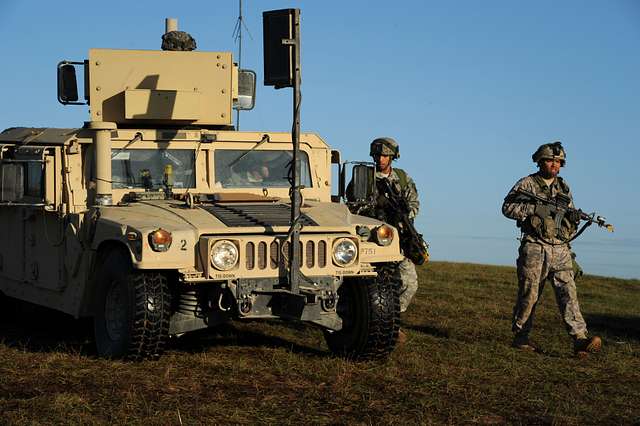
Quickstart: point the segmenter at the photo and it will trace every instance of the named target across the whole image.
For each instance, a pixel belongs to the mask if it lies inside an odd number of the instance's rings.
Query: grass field
[[[395,351],[387,362],[352,362],[329,355],[319,329],[276,322],[233,323],[215,331],[198,332],[172,341],[166,356],[155,362],[130,363],[97,359],[85,333],[88,325],[48,311],[28,309],[17,317],[3,319],[0,328],[0,424],[13,424],[329,424],[640,424],[640,281],[586,276],[578,284],[581,307],[591,332],[604,338],[603,352],[584,360],[573,358],[570,341],[563,328],[551,289],[546,287],[533,336],[544,353],[522,353],[511,348],[510,316],[516,290],[515,268],[436,262],[419,269],[421,287],[414,303],[402,319],[409,341]]]

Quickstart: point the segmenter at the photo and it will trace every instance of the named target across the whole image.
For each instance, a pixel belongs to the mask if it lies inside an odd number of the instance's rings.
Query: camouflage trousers
[[[580,311],[572,266],[571,252],[567,244],[556,246],[534,242],[525,241],[520,245],[517,269],[519,286],[517,299],[513,312],[513,318],[512,331],[518,334],[528,336],[533,326],[535,311],[546,281],[550,281],[553,287],[558,307],[567,332],[574,338],[584,338],[587,333],[586,324]]]
[[[409,259],[405,258],[399,265],[399,272],[402,283],[399,293],[400,295],[400,312],[405,312],[418,289],[418,279],[415,266]]]

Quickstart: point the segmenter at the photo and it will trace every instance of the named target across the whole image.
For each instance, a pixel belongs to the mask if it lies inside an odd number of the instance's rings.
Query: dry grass
[[[592,333],[600,334],[605,342],[603,353],[583,361],[571,357],[571,346],[561,324],[551,289],[546,289],[533,337],[545,349],[543,354],[523,353],[510,349],[510,316],[516,288],[514,268],[435,262],[419,270],[421,287],[416,301],[403,319],[410,340],[385,363],[356,363],[329,356],[320,331],[310,327],[273,322],[235,323],[214,331],[198,332],[173,341],[167,354],[158,362],[126,363],[95,358],[87,333],[87,324],[51,312],[31,308],[3,319],[0,328],[0,423],[5,424],[305,424],[504,424],[627,424],[640,422],[640,281],[588,276],[578,285],[582,308]]]

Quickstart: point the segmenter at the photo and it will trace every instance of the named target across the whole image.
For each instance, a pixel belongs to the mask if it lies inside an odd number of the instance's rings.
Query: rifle
[[[571,238],[567,242],[571,242],[581,234],[589,226],[595,222],[599,227],[604,227],[610,232],[614,231],[613,225],[607,223],[605,218],[594,213],[588,214],[580,209],[576,209],[569,206],[571,200],[567,195],[560,193],[553,199],[549,199],[538,195],[524,189],[520,188],[513,193],[508,195],[504,201],[511,203],[513,202],[520,203],[541,204],[549,207],[554,216],[557,229],[559,229],[563,218],[568,214],[575,217],[579,218],[579,220],[586,221],[582,228]]]
[[[405,256],[415,264],[420,265],[428,261],[429,256],[428,251],[428,244],[418,232],[415,227],[413,221],[409,216],[411,210],[408,202],[402,191],[386,178],[376,180],[376,184],[379,196],[379,204],[384,204],[380,206],[384,211],[386,221],[393,225],[398,229],[400,238],[400,245]]]

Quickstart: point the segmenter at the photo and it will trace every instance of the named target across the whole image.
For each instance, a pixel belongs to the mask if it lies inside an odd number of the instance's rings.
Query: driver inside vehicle
[[[269,179],[270,173],[270,167],[265,163],[261,163],[257,161],[248,161],[231,167],[231,174],[227,183],[233,185],[243,186],[244,185],[258,185]]]

